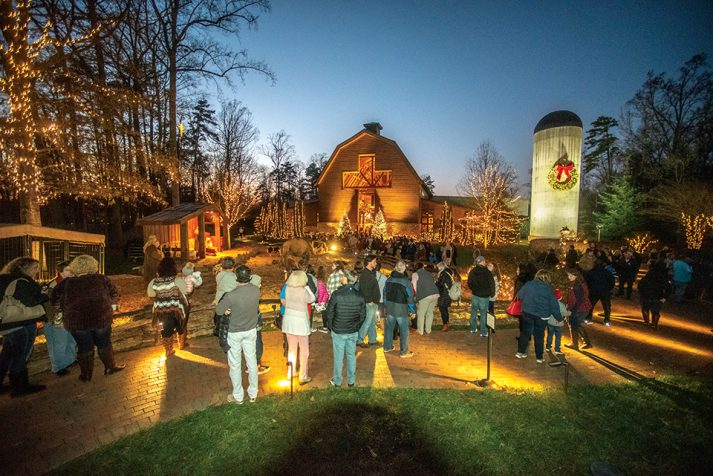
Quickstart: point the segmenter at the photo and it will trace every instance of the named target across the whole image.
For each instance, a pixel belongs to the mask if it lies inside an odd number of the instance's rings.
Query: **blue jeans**
[[[544,350],[544,341],[545,329],[547,325],[547,321],[537,316],[523,312],[522,315],[521,333],[518,343],[518,352],[526,355],[529,344],[530,338],[534,336],[534,343],[536,358],[541,359],[543,358]]]
[[[673,295],[674,293],[674,300],[677,304],[683,302],[686,290],[689,283],[685,282],[674,281],[673,286],[674,290]]]
[[[111,344],[111,324],[103,328],[97,329],[77,330],[71,331],[71,335],[75,340],[77,344],[79,353],[85,353],[92,352],[95,346],[99,349],[103,349]]]
[[[77,345],[74,339],[68,331],[61,325],[54,325],[50,323],[45,323],[44,328],[44,333],[46,337],[49,356],[51,364],[51,371],[55,373],[68,367],[76,361]]]
[[[554,349],[557,353],[561,351],[561,347],[562,327],[553,326],[548,324],[547,327],[547,333],[546,348],[551,350],[553,337],[554,335],[555,345]]]
[[[31,353],[37,332],[35,321],[31,321],[23,325],[17,330],[3,336],[3,347],[0,356],[0,382],[4,380],[5,374],[16,375],[22,374],[26,369],[27,360]]]
[[[487,323],[487,315],[489,303],[490,302],[489,297],[483,297],[473,296],[471,303],[470,330],[471,332],[475,332],[477,328],[478,319],[477,315],[480,311],[480,336],[488,336]]]
[[[400,335],[399,339],[400,345],[400,354],[403,355],[409,352],[408,344],[410,320],[407,316],[401,317],[396,317],[391,315],[387,315],[386,324],[386,329],[384,339],[384,351],[393,349],[393,332],[396,325],[399,325]]]
[[[338,334],[333,331],[331,333],[332,338],[333,354],[334,359],[332,380],[336,386],[340,386],[342,382],[343,361],[346,353],[347,369],[347,384],[354,384],[356,376],[356,347],[358,336],[357,332],[346,334]]]
[[[364,342],[364,337],[367,336],[369,344],[374,344],[377,342],[376,321],[376,313],[379,305],[375,303],[372,304],[366,303],[366,317],[359,330],[357,340],[360,344]]]

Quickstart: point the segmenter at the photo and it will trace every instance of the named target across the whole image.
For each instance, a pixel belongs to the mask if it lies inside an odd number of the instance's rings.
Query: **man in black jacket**
[[[467,281],[468,286],[472,293],[471,305],[470,328],[470,334],[475,334],[478,321],[477,317],[478,311],[480,314],[480,334],[482,338],[488,336],[487,323],[487,314],[490,297],[494,296],[495,292],[495,285],[493,276],[486,266],[486,259],[482,256],[476,257],[476,264],[469,273]]]
[[[326,312],[326,325],[330,329],[332,337],[334,359],[333,376],[330,380],[331,385],[337,387],[341,386],[342,378],[343,359],[346,353],[347,369],[347,382],[349,387],[354,386],[356,375],[356,346],[359,330],[365,320],[366,314],[366,304],[358,289],[354,286],[357,276],[348,270],[344,270],[343,285],[331,295]]]
[[[589,295],[592,307],[589,315],[585,321],[588,324],[592,323],[594,306],[601,300],[604,311],[604,323],[607,327],[611,325],[611,292],[614,287],[615,283],[614,275],[605,268],[605,264],[602,260],[597,259],[593,268],[584,275],[589,289]]]
[[[365,262],[366,264],[359,276],[359,291],[366,304],[366,317],[359,330],[357,339],[359,347],[366,348],[370,345],[377,345],[376,319],[376,314],[378,306],[381,301],[381,295],[376,276],[375,269],[377,265],[377,258],[373,255],[367,255]],[[364,341],[365,336],[368,336],[368,346]]]

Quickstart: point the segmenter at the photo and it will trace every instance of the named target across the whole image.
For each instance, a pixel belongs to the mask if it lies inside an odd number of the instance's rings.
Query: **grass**
[[[61,467],[55,474],[100,474],[110,469],[112,474],[431,474],[588,474],[592,462],[603,462],[617,466],[629,474],[707,474],[713,463],[711,417],[713,402],[712,385],[686,379],[609,386],[572,388],[566,395],[556,391],[531,392],[400,389],[379,390],[368,388],[314,390],[297,394],[294,399],[276,395],[260,398],[256,404],[215,406],[125,438]]]

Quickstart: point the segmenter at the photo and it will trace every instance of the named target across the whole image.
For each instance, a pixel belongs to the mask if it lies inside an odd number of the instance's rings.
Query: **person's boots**
[[[104,374],[112,374],[118,372],[122,370],[126,367],[126,364],[116,365],[112,344],[111,343],[105,347],[98,350],[99,356],[105,367]]]
[[[175,350],[173,348],[174,341],[172,336],[168,337],[164,337],[162,341],[165,351],[165,355],[167,358],[175,354]]]
[[[448,332],[449,329],[448,324],[443,324],[442,331],[444,332]]]
[[[184,349],[190,346],[187,340],[187,329],[182,332],[182,333],[178,335],[178,343],[179,349],[183,350]]]
[[[567,347],[572,349],[576,351],[579,351],[579,331],[574,331],[571,327],[570,330],[570,337],[572,342],[569,344],[565,344],[565,347]]]
[[[649,326],[649,311],[647,310],[642,309],[642,315],[645,325]]]
[[[77,354],[77,361],[80,368],[80,373],[79,380],[85,382],[91,381],[93,373],[94,361],[94,352],[93,348],[90,352]]]
[[[658,313],[654,313],[656,314],[652,314],[652,326],[656,331],[658,328],[658,323],[660,318],[660,314]]]
[[[19,373],[15,374],[10,373],[11,392],[10,394],[13,398],[36,393],[46,389],[46,385],[38,385],[30,384],[28,380],[28,373],[27,369],[25,369]]]
[[[585,344],[582,347],[582,349],[588,349],[592,347],[591,341],[588,332],[587,328],[583,326],[580,326],[579,331],[582,337]]]

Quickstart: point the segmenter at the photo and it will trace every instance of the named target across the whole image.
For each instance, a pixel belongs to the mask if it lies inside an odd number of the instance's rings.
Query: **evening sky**
[[[566,108],[580,115],[586,129],[599,114],[618,117],[622,108],[644,82],[647,71],[674,73],[690,56],[704,51],[713,63],[713,1],[586,1],[424,1],[272,0],[272,11],[261,16],[257,31],[242,31],[239,48],[246,48],[251,57],[267,62],[278,78],[274,86],[255,73],[233,88],[222,86],[218,95],[226,99],[238,99],[251,110],[263,143],[267,135],[283,129],[290,135],[300,160],[306,163],[314,152],[331,154],[336,145],[359,131],[365,122],[380,121],[383,135],[396,141],[419,173],[433,176],[437,194],[453,195],[466,161],[482,141],[489,139],[516,169],[523,184],[529,181],[533,129],[540,118],[552,111]]]

